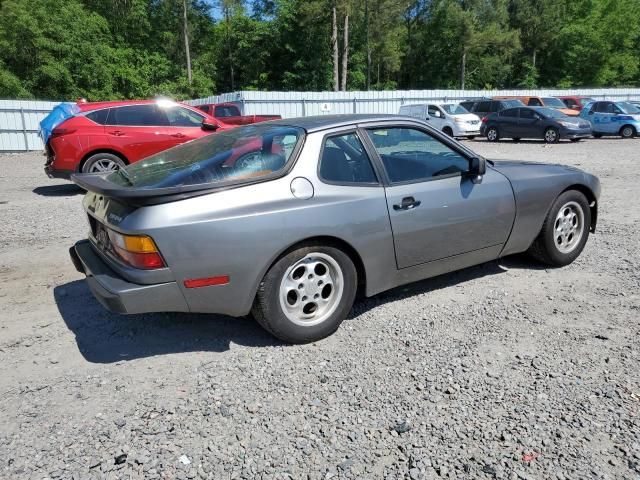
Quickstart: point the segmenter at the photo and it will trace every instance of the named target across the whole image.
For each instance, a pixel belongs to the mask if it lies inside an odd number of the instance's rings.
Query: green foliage
[[[297,90],[331,90],[332,84],[331,5],[336,4],[340,19],[349,14],[348,89],[434,88],[459,88],[463,66],[465,88],[608,86],[640,86],[640,2],[636,0],[215,0],[188,0],[188,30],[192,63],[192,83],[187,81],[181,0],[0,0],[0,98],[74,99],[81,96],[94,100],[122,98],[148,98],[159,94],[185,99],[240,89]],[[340,43],[345,35],[339,21]]]

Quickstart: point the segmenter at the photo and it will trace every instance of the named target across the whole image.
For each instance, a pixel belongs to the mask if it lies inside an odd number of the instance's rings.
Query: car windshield
[[[294,149],[304,136],[302,129],[296,127],[259,124],[250,125],[212,134],[151,156],[128,166],[108,176],[108,180],[123,187],[164,188],[204,184],[234,184],[248,181],[282,172],[291,158]]]
[[[524,106],[524,104],[521,100],[517,99],[513,99],[511,100],[502,100],[502,102],[504,106],[504,108],[512,108],[522,106]]]
[[[444,104],[439,106],[447,113],[453,115],[457,115],[466,114],[470,112],[462,106],[458,104]]]
[[[565,114],[555,109],[546,107],[538,107],[540,108],[536,108],[536,111],[548,118],[561,119],[565,119],[565,120],[570,118]]]
[[[631,114],[636,114],[640,113],[640,109],[635,105],[629,102],[621,102],[617,103],[618,108],[619,106],[623,111],[624,113]]]
[[[566,108],[566,106],[560,99],[553,97],[544,97],[542,99],[545,107],[556,108]]]

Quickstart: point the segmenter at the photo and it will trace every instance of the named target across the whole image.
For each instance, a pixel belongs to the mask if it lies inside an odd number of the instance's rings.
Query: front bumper
[[[142,285],[129,282],[117,275],[97,254],[88,240],[83,240],[75,244],[69,251],[73,263],[77,270],[87,276],[87,283],[94,297],[107,309],[115,313],[128,314],[133,314],[157,312],[188,312],[189,308],[176,282],[172,282],[149,285]]]
[[[560,137],[567,139],[588,138],[592,136],[592,132],[591,128],[585,128],[573,129],[563,128],[560,132]]]
[[[466,124],[455,125],[454,136],[459,137],[473,136],[477,136],[481,134],[480,130],[481,126],[480,123],[475,125],[464,125]]]

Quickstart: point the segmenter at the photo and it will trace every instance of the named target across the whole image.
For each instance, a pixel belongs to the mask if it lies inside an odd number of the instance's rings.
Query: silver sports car
[[[331,335],[349,313],[358,291],[368,297],[393,287],[528,250],[536,259],[553,266],[568,265],[580,254],[596,224],[600,186],[597,178],[575,168],[558,165],[486,160],[464,146],[416,119],[395,116],[349,115],[289,119],[250,125],[213,134],[155,155],[108,175],[76,175],[73,180],[88,191],[84,201],[90,227],[89,237],[69,249],[75,266],[84,273],[92,293],[107,309],[121,313],[170,311],[219,313],[239,317],[251,313],[270,333],[288,342],[305,343]]]

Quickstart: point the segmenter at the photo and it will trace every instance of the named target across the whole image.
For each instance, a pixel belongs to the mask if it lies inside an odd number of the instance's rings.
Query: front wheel
[[[489,142],[497,142],[499,139],[499,133],[496,127],[489,127],[486,133],[486,137]]]
[[[327,337],[336,331],[351,309],[355,298],[357,287],[357,273],[354,265],[349,256],[338,248],[325,246],[305,246],[292,251],[281,258],[270,268],[260,285],[252,310],[253,315],[260,325],[276,337],[290,343],[308,343]]]
[[[563,193],[556,199],[546,217],[541,230],[538,236],[530,248],[529,253],[541,262],[554,266],[566,266],[575,260],[583,250],[588,238],[591,222],[591,214],[587,199],[580,191],[570,190]]]
[[[633,126],[627,125],[626,125],[621,128],[620,133],[623,139],[627,139],[632,138],[636,135],[636,132]]]
[[[544,141],[549,144],[554,143],[558,143],[558,142],[560,138],[558,131],[554,128],[547,128],[544,133]]]

